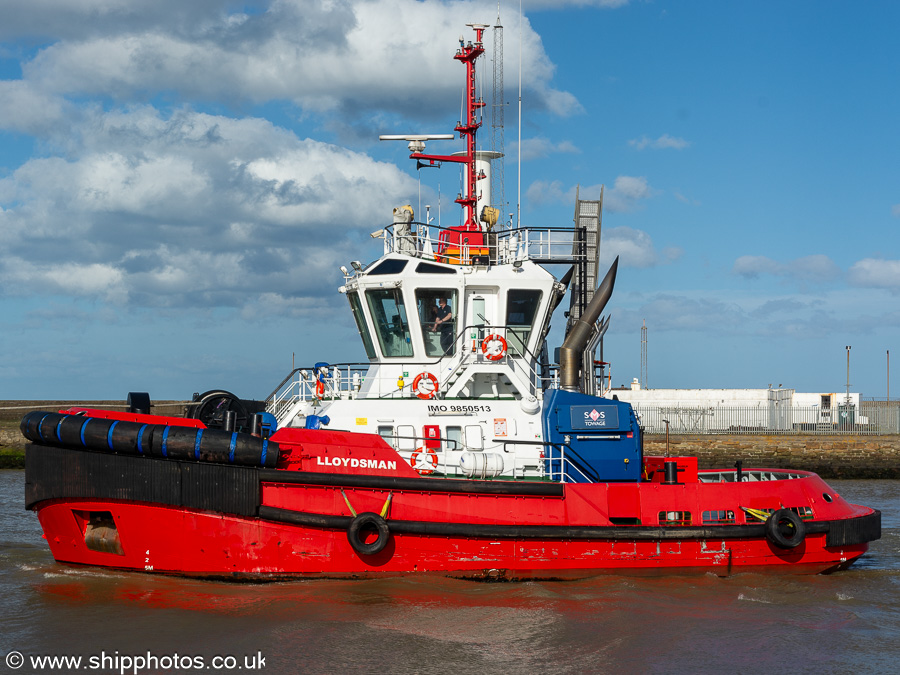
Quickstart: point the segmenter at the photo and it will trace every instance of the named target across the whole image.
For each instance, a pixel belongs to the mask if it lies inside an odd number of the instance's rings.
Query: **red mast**
[[[467,89],[465,119],[454,128],[466,141],[466,155],[431,155],[414,152],[409,157],[419,160],[427,160],[432,164],[436,161],[447,161],[467,164],[466,193],[454,200],[465,208],[466,218],[465,229],[469,231],[480,230],[476,213],[477,193],[477,181],[485,176],[476,172],[476,133],[481,124],[478,111],[485,106],[484,100],[478,97],[476,91],[476,79],[475,60],[485,52],[482,40],[483,34],[488,26],[483,24],[468,24],[476,33],[476,41],[467,43],[460,37],[460,47],[453,58],[460,61],[466,65],[466,85]]]

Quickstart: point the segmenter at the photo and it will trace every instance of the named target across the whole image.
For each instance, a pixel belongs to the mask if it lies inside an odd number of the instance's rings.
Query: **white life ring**
[[[421,475],[428,475],[433,473],[437,467],[438,463],[438,459],[437,454],[433,448],[427,448],[423,446],[415,451],[410,458],[410,465]]]
[[[498,334],[491,334],[484,338],[481,347],[483,353],[488,360],[496,361],[501,359],[507,354],[508,345],[504,337]],[[493,344],[499,342],[501,347],[498,353]]]
[[[439,389],[439,383],[436,377],[432,374],[428,372],[422,372],[413,379],[412,389],[420,399],[426,400],[433,398]],[[427,383],[422,387],[419,386],[424,382],[430,382],[430,387]]]

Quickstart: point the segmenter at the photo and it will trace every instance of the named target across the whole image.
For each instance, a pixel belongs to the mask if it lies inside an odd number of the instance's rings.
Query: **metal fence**
[[[900,401],[885,402],[863,402],[859,405],[839,405],[829,408],[782,405],[738,406],[658,406],[635,403],[634,408],[646,433],[665,433],[667,420],[669,433],[694,434],[766,434],[879,435],[900,433]]]

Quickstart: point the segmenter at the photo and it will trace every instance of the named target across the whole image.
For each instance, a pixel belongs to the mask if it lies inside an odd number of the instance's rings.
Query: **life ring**
[[[488,360],[496,361],[501,359],[507,354],[508,345],[504,337],[498,334],[491,334],[484,338],[481,347],[483,353]],[[501,346],[500,351],[495,353],[489,349],[492,342],[499,342]]]
[[[410,461],[411,466],[421,475],[427,475],[432,474],[437,467],[438,463],[438,459],[437,454],[433,448],[428,448],[422,447],[413,452]],[[419,455],[425,455],[420,462]]]
[[[384,518],[373,512],[363,512],[353,518],[347,531],[348,540],[352,548],[361,555],[373,555],[382,551],[387,544],[390,536],[390,530]],[[376,540],[366,544],[366,535],[373,532],[377,534]]]
[[[325,388],[324,382],[319,378],[316,383],[316,397],[320,399],[324,398]]]
[[[439,389],[439,383],[436,377],[432,374],[428,372],[424,372],[417,375],[413,380],[412,389],[420,399],[426,400],[433,398]],[[420,384],[424,381],[422,380],[432,383],[429,391],[426,384],[425,390],[420,389]]]
[[[774,545],[780,548],[789,549],[797,547],[805,540],[805,525],[798,515],[791,510],[782,508],[773,512],[766,520],[765,525],[766,538]]]

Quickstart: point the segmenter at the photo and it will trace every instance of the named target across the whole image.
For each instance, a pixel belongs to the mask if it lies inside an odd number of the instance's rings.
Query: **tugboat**
[[[484,102],[476,96],[476,61],[482,54],[485,25],[471,24],[475,40],[461,41],[454,57],[466,67],[466,117],[454,128],[467,149],[452,155],[425,154],[425,142],[450,139],[453,135],[384,136],[409,142],[412,159],[431,165],[459,163],[465,171],[461,224],[444,228],[414,220],[412,207],[399,207],[383,233],[384,255],[368,265],[352,260],[339,290],[348,300],[369,362],[320,364],[293,370],[264,402],[248,401],[221,390],[196,396],[185,417],[153,416],[148,394],[130,394],[128,413],[79,408],[26,414],[20,428],[31,444],[26,453],[26,508],[36,511],[55,560],[62,563],[226,579],[266,579],[431,574],[480,579],[566,579],[609,573],[830,572],[850,566],[880,534],[880,511],[847,502],[815,474],[801,471],[754,469],[699,470],[696,457],[645,457],[641,424],[631,406],[610,395],[596,349],[609,322],[601,316],[615,285],[617,260],[598,284],[600,202],[577,200],[575,226],[538,228],[501,224],[486,187],[493,154],[475,147]],[[551,317],[568,291],[571,297],[566,336],[552,364],[547,345]],[[563,264],[559,279],[547,270]]]

